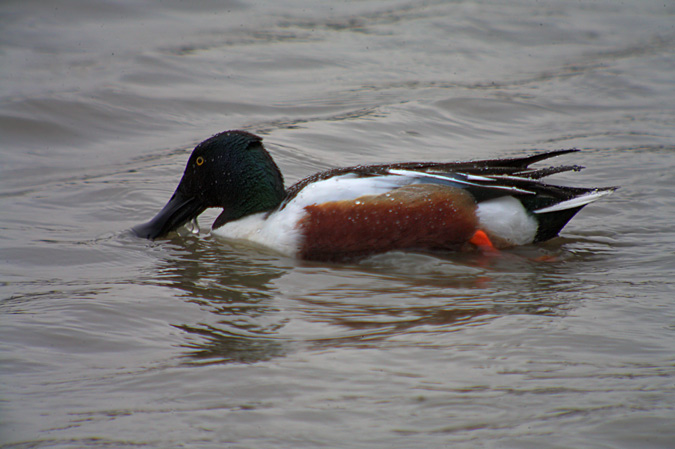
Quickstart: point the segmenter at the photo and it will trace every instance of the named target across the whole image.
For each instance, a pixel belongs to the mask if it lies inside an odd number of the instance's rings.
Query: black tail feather
[[[538,227],[536,235],[533,243],[542,242],[548,240],[557,236],[563,228],[584,206],[581,206],[576,208],[559,211],[546,214],[541,214],[537,215]]]

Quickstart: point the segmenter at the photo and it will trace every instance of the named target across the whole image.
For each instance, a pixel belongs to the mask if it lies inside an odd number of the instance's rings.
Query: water
[[[674,280],[675,216],[675,5],[667,1],[352,2],[78,1],[5,1],[0,8],[0,68],[1,325],[2,357],[0,445],[10,448],[185,447],[196,448],[408,447],[666,448],[675,440]],[[153,243],[133,238],[128,228],[153,216],[172,194],[192,146],[218,131],[238,128],[260,133],[290,183],[323,168],[361,163],[409,160],[455,160],[528,154],[529,149],[583,148],[563,162],[586,165],[585,172],[557,175],[557,182],[594,186],[621,185],[616,194],[582,211],[556,240],[489,259],[476,255],[384,254],[354,265],[297,262],[249,245],[217,242],[205,231],[216,212],[201,217],[201,235],[185,234]]]

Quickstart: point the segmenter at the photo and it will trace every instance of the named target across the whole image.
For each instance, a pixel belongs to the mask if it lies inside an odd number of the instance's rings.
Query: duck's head
[[[253,213],[269,210],[280,204],[285,195],[281,172],[263,146],[261,137],[242,131],[226,131],[210,138],[199,144],[193,151],[188,161],[182,178],[175,192],[167,204],[151,221],[133,227],[133,231],[140,237],[151,239],[159,238],[176,229],[200,215],[205,209],[213,207],[222,207],[223,211],[216,221],[217,226]]]

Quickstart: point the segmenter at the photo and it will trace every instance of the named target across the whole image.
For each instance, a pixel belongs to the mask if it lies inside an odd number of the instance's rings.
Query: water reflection
[[[244,244],[226,242],[210,237],[193,237],[189,236],[162,243],[164,251],[169,251],[170,256],[161,261],[158,271],[160,284],[180,291],[180,297],[210,313],[200,315],[199,319],[172,324],[188,336],[182,346],[188,364],[235,363],[253,363],[287,355],[292,346],[319,349],[348,346],[365,347],[396,343],[396,335],[419,334],[419,345],[434,345],[434,334],[484,325],[502,316],[512,314],[561,315],[573,306],[574,300],[584,296],[584,286],[565,273],[569,254],[553,243],[545,249],[535,247],[488,257],[478,254],[390,254],[376,257],[352,266],[306,263],[287,259]],[[542,254],[551,256],[548,264],[535,260]],[[560,244],[570,245],[574,242],[560,240]]]
[[[401,255],[391,256],[390,263],[401,263],[397,271],[387,263],[380,266],[360,267],[360,271],[335,268],[329,275],[306,270],[305,276],[319,277],[322,288],[308,288],[292,296],[306,321],[328,326],[328,335],[324,337],[308,337],[317,346],[366,346],[381,345],[402,335],[415,335],[416,346],[434,346],[437,341],[435,334],[459,331],[485,325],[502,316],[518,314],[556,316],[564,315],[584,293],[577,280],[568,278],[563,274],[565,262],[542,265],[518,254],[506,253],[487,262],[483,257],[472,255],[447,255],[442,258],[437,256]],[[296,269],[297,285],[309,285]]]
[[[283,258],[228,244],[206,237],[176,237],[170,242],[162,242],[166,250],[170,250],[170,256],[162,260],[154,276],[163,285],[180,291],[179,296],[211,313],[200,315],[201,322],[172,323],[174,327],[188,333],[187,341],[183,346],[190,363],[239,362],[249,363],[267,359],[283,354],[283,342],[275,338],[285,321],[274,303],[274,292],[271,281],[285,274],[289,270]]]
[[[175,327],[193,335],[203,336],[203,338],[182,346],[188,350],[184,356],[192,360],[187,364],[196,364],[200,365],[218,363],[252,363],[269,360],[273,358],[285,355],[284,341],[273,338],[265,338],[237,334],[218,327],[201,325],[189,326],[191,325],[175,325]],[[221,323],[226,326],[226,323]]]

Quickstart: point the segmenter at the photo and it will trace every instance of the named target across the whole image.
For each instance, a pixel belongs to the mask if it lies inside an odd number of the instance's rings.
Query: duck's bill
[[[153,219],[146,223],[135,226],[132,229],[137,236],[153,240],[162,237],[171,232],[179,228],[202,213],[206,208],[198,199],[191,196],[187,196],[177,191],[158,214]]]

